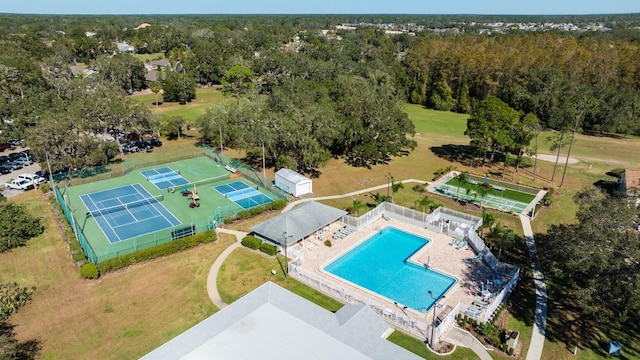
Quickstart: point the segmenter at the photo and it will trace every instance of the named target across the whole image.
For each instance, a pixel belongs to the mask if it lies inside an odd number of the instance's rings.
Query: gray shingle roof
[[[287,245],[293,244],[332,223],[344,216],[347,212],[314,201],[310,201],[302,204],[289,211],[250,228],[255,233],[263,237],[279,244],[284,245],[285,236]]]
[[[271,282],[267,282],[255,290],[143,357],[144,360],[165,359],[276,359],[280,360],[299,359],[327,359],[336,360],[381,359],[416,360],[421,358],[385,340],[383,336],[389,331],[390,327],[369,308],[364,305],[347,305],[334,314]]]

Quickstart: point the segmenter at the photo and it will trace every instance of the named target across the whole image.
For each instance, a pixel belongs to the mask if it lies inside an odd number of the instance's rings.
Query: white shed
[[[279,170],[275,173],[275,185],[279,188],[296,197],[303,195],[312,193],[312,180],[296,172],[289,169],[284,168]]]

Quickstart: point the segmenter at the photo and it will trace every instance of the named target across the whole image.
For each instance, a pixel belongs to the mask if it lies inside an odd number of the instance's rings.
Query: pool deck
[[[493,271],[480,261],[469,261],[476,255],[470,247],[458,250],[449,244],[454,239],[447,235],[438,233],[393,219],[385,220],[381,219],[342,239],[334,240],[331,235],[340,228],[339,224],[332,225],[329,230],[323,232],[323,239],[330,239],[333,245],[329,248],[313,236],[301,241],[301,248],[304,258],[302,268],[333,281],[340,281],[345,287],[357,292],[364,296],[375,298],[378,302],[382,301],[391,308],[395,307],[394,303],[327,273],[321,270],[333,261],[385,227],[394,227],[430,239],[429,243],[414,254],[409,260],[419,264],[429,263],[430,268],[453,277],[459,281],[445,294],[445,298],[440,302],[453,307],[460,303],[463,310],[474,301],[483,300],[480,294],[482,284],[493,277]],[[424,315],[416,311],[407,312],[417,319],[424,319]],[[416,288],[416,291],[429,291],[427,287],[423,289]]]

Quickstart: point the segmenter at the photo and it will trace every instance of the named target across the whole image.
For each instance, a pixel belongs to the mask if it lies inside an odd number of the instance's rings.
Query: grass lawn
[[[464,360],[477,358],[477,355],[470,349],[461,347],[457,347],[453,354],[446,356],[437,355],[428,349],[423,341],[400,331],[395,331],[386,339],[426,359],[433,360],[439,359],[456,360]]]
[[[190,122],[194,121],[206,112],[207,109],[221,101],[224,97],[220,91],[214,88],[198,88],[196,91],[196,98],[190,103],[183,105],[176,103],[166,103],[162,102],[162,94],[158,94],[157,98],[160,104],[155,107],[156,95],[152,94],[137,95],[132,97],[133,100],[138,101],[149,106],[153,114],[157,116],[159,120],[163,121],[172,117],[179,116]]]
[[[53,208],[42,193],[30,190],[9,200],[27,205],[32,213],[42,218],[45,228],[44,234],[32,240],[25,246],[0,255],[0,272],[4,281],[17,281],[22,286],[37,288],[31,303],[9,318],[9,322],[16,325],[16,333],[19,340],[24,341],[32,339],[38,340],[42,346],[41,359],[125,359],[138,358],[196,324],[217,310],[208,297],[206,289],[206,279],[211,265],[220,252],[231,244],[232,240],[224,239],[163,258],[143,263],[106,275],[95,281],[81,279],[70,259],[67,246],[53,215]]]
[[[228,237],[187,251],[127,268],[94,281],[81,280],[70,259],[67,246],[52,215],[52,207],[39,192],[30,191],[9,200],[25,204],[46,223],[46,232],[26,246],[0,255],[0,272],[4,280],[18,281],[22,286],[37,286],[32,302],[10,318],[20,340],[39,339],[42,345],[42,359],[88,358],[115,359],[140,357],[215,312],[205,288],[208,270],[216,256],[234,240]],[[369,169],[350,167],[341,159],[331,159],[314,180],[314,196],[342,194],[372,186],[387,184],[387,176],[392,175],[396,180],[407,179],[432,180],[436,170],[450,166],[463,172],[502,174],[501,164],[491,164],[481,168],[470,167],[465,157],[470,139],[464,135],[467,115],[427,110],[420,106],[409,105],[404,109],[416,126],[417,149],[408,155],[394,158],[387,164],[376,165]],[[555,171],[553,162],[537,161],[535,181],[533,164],[523,167],[516,175],[508,168],[506,180],[540,188],[555,188],[552,205],[541,210],[532,224],[535,233],[544,233],[550,224],[574,222],[577,208],[571,199],[576,192],[606,177],[606,170],[640,163],[640,141],[636,138],[593,137],[578,135],[571,156],[581,161],[568,167],[563,187],[559,188],[563,163]],[[224,263],[218,282],[223,299],[231,302],[269,279],[333,311],[342,305],[292,279],[284,279],[277,260],[245,249],[238,249]],[[180,115],[191,122],[224,97],[216,89],[198,89],[198,99],[186,105],[164,103],[154,108],[155,95],[134,96],[136,100],[146,103],[160,119]],[[528,267],[524,264],[519,298],[504,319],[506,328],[520,330],[524,342],[530,337],[533,308],[531,297],[533,286]],[[126,155],[138,161],[162,161],[184,152],[197,152],[198,132],[192,129],[179,140],[166,141],[163,147],[152,152]],[[393,195],[394,202],[407,207],[419,208],[418,201],[428,195],[450,208],[479,216],[483,210],[474,205],[463,206],[448,198],[412,191],[413,184],[409,184]],[[550,334],[558,334],[545,343],[543,359],[570,358],[560,330],[551,328]],[[324,202],[339,208],[349,208],[356,198],[374,207],[373,194],[366,194]],[[571,315],[558,303],[549,303],[550,324],[557,326]],[[579,350],[577,359],[605,359],[597,344],[589,344],[590,348]],[[519,219],[508,214],[496,213],[500,222],[521,234]],[[244,230],[276,213],[269,213],[231,226]],[[631,330],[622,346],[640,348],[639,336]],[[469,353],[459,350],[453,356],[475,358]],[[541,138],[541,152],[550,154],[546,147]],[[279,270],[276,276],[270,274],[271,269]]]
[[[134,54],[134,57],[139,60],[143,62],[147,62],[161,59],[165,57],[165,55],[162,51],[158,53],[146,54]]]

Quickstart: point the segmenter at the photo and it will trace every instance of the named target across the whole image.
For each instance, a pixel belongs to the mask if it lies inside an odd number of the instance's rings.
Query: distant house
[[[135,28],[134,29],[134,30],[138,30],[151,26],[151,24],[147,23],[143,23],[141,24]]]
[[[95,32],[87,31],[86,33],[85,31],[85,36],[88,37],[92,38],[96,36],[98,34]]]
[[[144,64],[146,69],[149,71],[154,70],[160,70],[165,68],[170,65],[170,63],[168,59],[164,58],[160,59],[147,62]]]
[[[130,45],[125,42],[117,42],[116,45],[117,48],[120,53],[123,53],[134,54],[135,48],[131,45]]]
[[[640,169],[624,169],[619,176],[619,190],[628,196],[640,195]]]
[[[75,66],[70,66],[70,70],[72,74],[76,77],[81,76],[90,76],[96,73],[97,73],[97,71],[93,69],[80,67],[81,66],[73,65]]]
[[[148,86],[151,82],[157,81],[164,80],[163,73],[157,70],[150,70],[145,73],[145,82]]]

